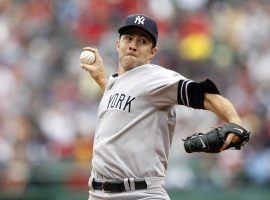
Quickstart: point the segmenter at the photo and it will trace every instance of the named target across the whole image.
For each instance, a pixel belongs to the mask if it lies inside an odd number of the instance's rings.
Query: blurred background
[[[159,27],[159,53],[152,62],[176,71],[189,78],[199,82],[209,77],[215,82],[222,94],[232,101],[247,126],[252,132],[250,142],[240,151],[229,151],[219,154],[186,154],[181,139],[195,132],[207,131],[222,123],[210,112],[186,108],[182,106],[177,106],[177,123],[166,180],[167,188],[172,200],[181,199],[197,200],[208,199],[255,200],[269,198],[270,194],[270,9],[270,0],[52,0],[0,0],[0,199],[25,200],[82,200],[88,198],[87,182],[91,172],[92,140],[95,129],[97,110],[102,93],[89,75],[79,67],[79,57],[82,47],[89,46],[98,48],[105,64],[107,76],[116,71],[118,66],[115,44],[118,37],[117,30],[124,18],[130,13],[144,13],[156,19]]]

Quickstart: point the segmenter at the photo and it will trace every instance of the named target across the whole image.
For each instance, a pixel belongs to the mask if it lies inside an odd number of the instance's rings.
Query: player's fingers
[[[83,64],[80,65],[83,70],[87,71],[87,70]]]
[[[85,64],[81,63],[80,66],[82,69],[87,70],[88,70],[88,68]]]
[[[241,139],[236,135],[234,135],[232,142],[235,143],[235,142],[239,142]]]
[[[227,136],[226,140],[223,145],[220,149],[220,151],[221,151],[225,150],[228,146],[233,140],[234,136],[235,135],[231,133]]]
[[[90,47],[84,47],[83,50],[98,51],[97,50],[97,49]]]
[[[99,52],[98,51],[96,48],[88,47],[84,47],[83,50],[86,50],[91,51],[95,53]]]
[[[85,70],[90,72],[94,70],[94,68],[90,65],[82,63],[81,62],[80,67]]]

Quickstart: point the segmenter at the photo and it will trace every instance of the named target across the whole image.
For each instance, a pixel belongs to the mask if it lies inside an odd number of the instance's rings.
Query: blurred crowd
[[[216,83],[221,93],[233,102],[247,127],[252,132],[250,142],[240,151],[227,151],[219,155],[196,154],[186,154],[183,149],[181,139],[195,132],[208,130],[212,127],[224,123],[208,112],[186,108],[182,106],[177,107],[177,125],[171,154],[167,179],[168,187],[185,188],[199,184],[227,187],[243,183],[268,184],[270,180],[270,33],[270,2],[265,0],[92,0],[0,0],[0,177],[0,190],[11,190],[23,191],[30,184],[62,183],[76,187],[85,186],[91,169],[92,144],[95,128],[96,118],[101,92],[96,84],[85,71],[80,69],[79,57],[82,47],[89,46],[98,48],[104,60],[107,76],[118,69],[118,61],[115,46],[118,37],[117,30],[123,18],[132,13],[144,13],[156,19],[159,27],[159,53],[152,62],[173,70],[191,79],[199,81],[209,78]]]

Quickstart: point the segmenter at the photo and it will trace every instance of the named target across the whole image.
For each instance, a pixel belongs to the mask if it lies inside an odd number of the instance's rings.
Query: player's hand
[[[229,133],[226,139],[226,140],[223,145],[220,149],[220,151],[224,151],[231,143],[235,143],[240,141],[240,138],[236,135],[232,133]]]
[[[92,51],[95,55],[95,59],[94,63],[90,64],[81,63],[81,65],[80,66],[85,70],[89,72],[90,74],[95,80],[98,79],[105,74],[104,72],[103,61],[97,49],[90,47],[84,47],[83,50],[85,50]]]
[[[241,126],[233,123],[226,123],[221,126],[213,128],[209,131],[206,133],[195,133],[192,135],[183,140],[184,142],[184,147],[187,153],[199,152],[214,153],[218,153],[224,150],[229,149],[233,149],[240,150],[242,146],[246,144],[249,140],[250,132],[249,132]]]
[[[84,47],[83,50],[87,50],[92,51],[95,55],[95,62],[92,64],[87,64],[81,63],[80,66],[83,69],[89,72],[91,76],[97,83],[101,88],[104,92],[107,82],[105,72],[103,64],[103,61],[97,49],[90,47]]]

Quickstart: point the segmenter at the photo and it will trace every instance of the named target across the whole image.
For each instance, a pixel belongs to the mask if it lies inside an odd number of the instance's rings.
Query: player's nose
[[[129,48],[129,50],[135,51],[136,53],[137,49],[136,42],[134,39],[131,43],[130,41]]]

